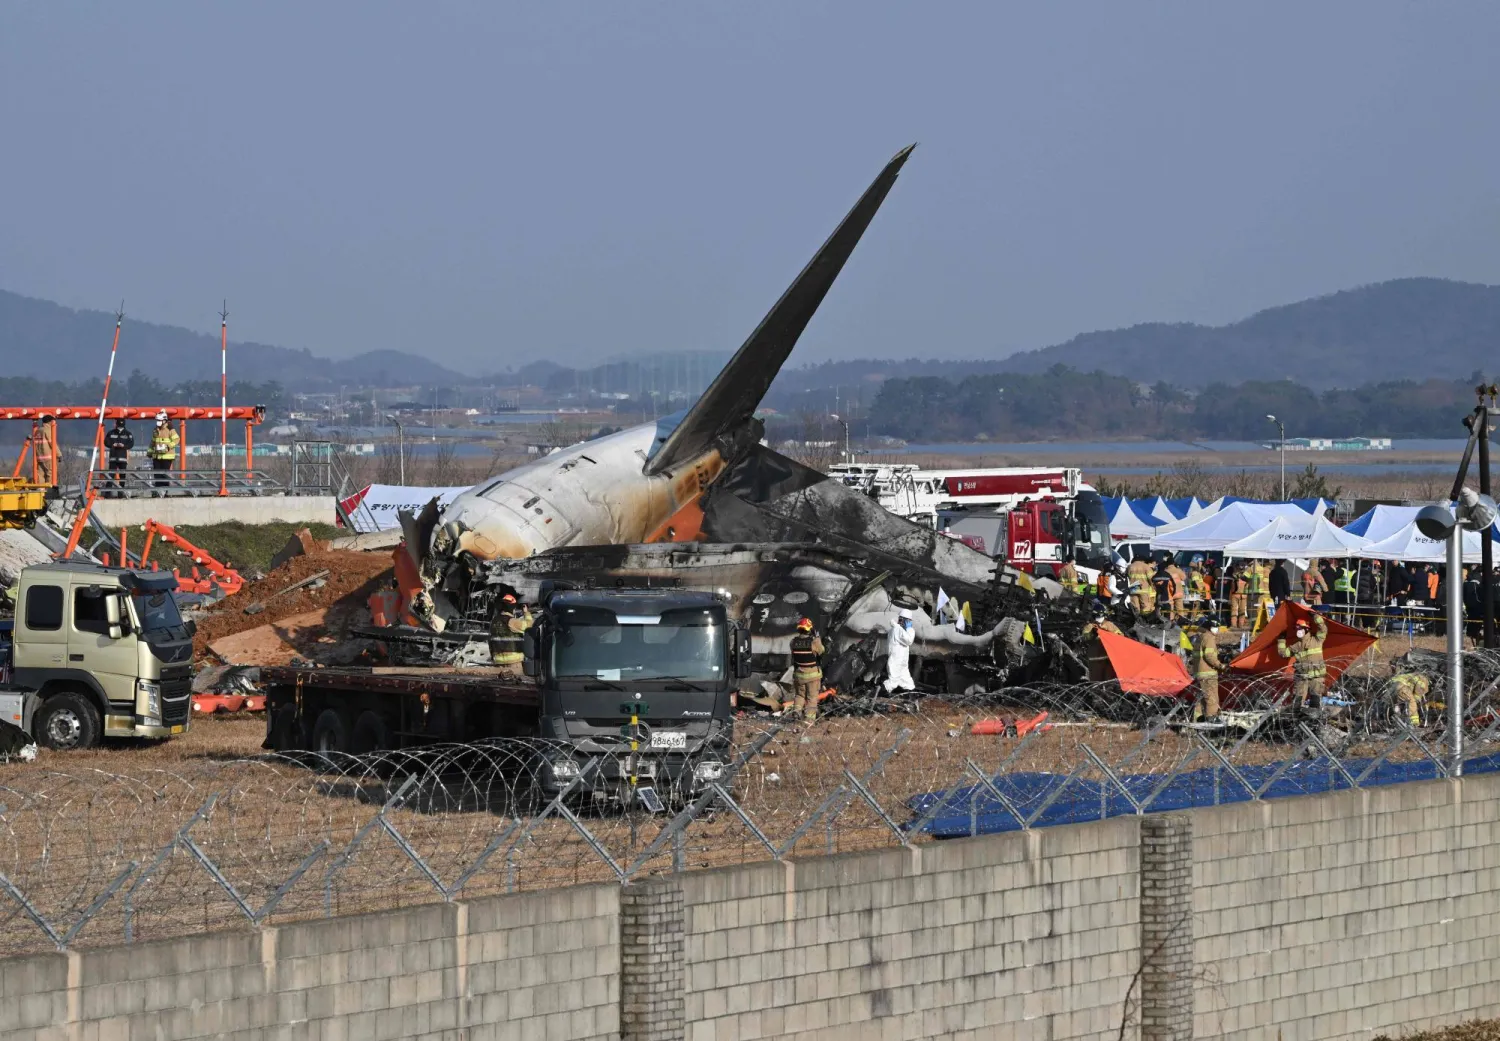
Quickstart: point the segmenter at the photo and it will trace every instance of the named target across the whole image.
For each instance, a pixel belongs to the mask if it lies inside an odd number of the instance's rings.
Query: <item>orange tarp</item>
[[[1292,643],[1296,635],[1290,631],[1297,619],[1304,619],[1310,623],[1314,612],[1303,605],[1285,600],[1257,638],[1242,652],[1230,662],[1230,668],[1237,672],[1255,675],[1269,675],[1292,672],[1291,660],[1280,657],[1276,649],[1278,639],[1285,637]],[[1363,631],[1338,622],[1324,615],[1329,630],[1322,650],[1330,683],[1335,682],[1354,661],[1376,642],[1376,638]]]
[[[1191,685],[1192,680],[1180,658],[1174,653],[1160,650],[1118,634],[1100,630],[1097,635],[1107,655],[1122,689],[1127,692],[1160,696],[1175,695]]]

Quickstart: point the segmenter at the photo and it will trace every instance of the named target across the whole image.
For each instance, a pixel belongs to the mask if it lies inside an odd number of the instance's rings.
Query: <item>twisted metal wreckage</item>
[[[812,616],[829,647],[824,677],[840,691],[868,689],[884,665],[881,639],[893,606],[932,607],[939,590],[970,606],[968,632],[918,615],[913,658],[925,665],[918,680],[930,688],[957,693],[1047,678],[1082,679],[1087,669],[1072,648],[1086,619],[1083,603],[1056,602],[1061,587],[1049,579],[1029,577],[956,540],[891,514],[860,492],[762,445],[764,427],[754,412],[897,178],[913,148],[907,147],[891,160],[695,404],[678,414],[555,452],[465,492],[442,510],[434,499],[418,515],[402,514],[407,559],[398,558],[398,575],[419,628],[385,639],[451,662],[489,634],[501,594],[536,603],[553,589],[661,586],[715,592],[752,631],[758,675],[773,682],[785,668],[789,640],[799,616]]]
[[[1027,575],[951,537],[892,514],[860,491],[763,445],[764,424],[754,415],[765,394],[896,180],[913,146],[893,158],[696,402],[680,413],[554,452],[474,487],[443,508],[435,498],[418,514],[401,513],[405,553],[397,552],[397,576],[416,626],[384,630],[380,638],[407,658],[448,664],[481,658],[503,594],[534,604],[556,589],[657,586],[716,593],[752,632],[756,679],[773,685],[786,671],[790,640],[800,616],[811,617],[827,645],[824,679],[849,704],[875,705],[885,660],[883,635],[896,607],[915,607],[914,677],[922,690],[954,696],[1040,683],[1080,683],[1088,677],[1090,601],[1065,593],[1051,577]],[[1138,619],[1121,608],[1125,627],[1149,645],[1177,650],[1180,631],[1158,618]],[[939,624],[939,595],[967,604],[966,625]],[[1064,549],[1095,533],[1065,532]]]

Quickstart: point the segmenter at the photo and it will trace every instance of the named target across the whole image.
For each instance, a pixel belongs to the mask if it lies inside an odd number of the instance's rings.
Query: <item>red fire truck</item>
[[[1029,573],[1052,576],[1061,566],[1064,555],[1072,555],[1076,565],[1090,580],[1110,564],[1110,538],[1103,504],[1097,492],[1082,481],[1082,471],[1076,468],[1008,468],[924,470],[913,465],[849,463],[831,466],[828,473],[849,485],[860,488],[891,512],[950,534],[969,545]]]

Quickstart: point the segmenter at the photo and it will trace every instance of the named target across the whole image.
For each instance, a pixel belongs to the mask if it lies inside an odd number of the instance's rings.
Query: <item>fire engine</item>
[[[1098,492],[1084,482],[1078,468],[1009,468],[926,470],[910,464],[847,463],[829,466],[829,475],[861,490],[891,512],[946,533],[1027,573],[1055,576],[1065,554],[1071,554],[1080,572],[1091,581],[1111,563],[1108,519]]]

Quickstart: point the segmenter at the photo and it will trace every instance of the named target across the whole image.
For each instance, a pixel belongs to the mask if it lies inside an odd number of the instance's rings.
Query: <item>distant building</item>
[[[1343,451],[1388,450],[1392,448],[1391,438],[1347,437],[1349,438],[1287,438],[1285,444],[1286,451]],[[1282,447],[1279,441],[1273,440],[1262,443],[1262,447],[1271,450],[1278,450]]]

